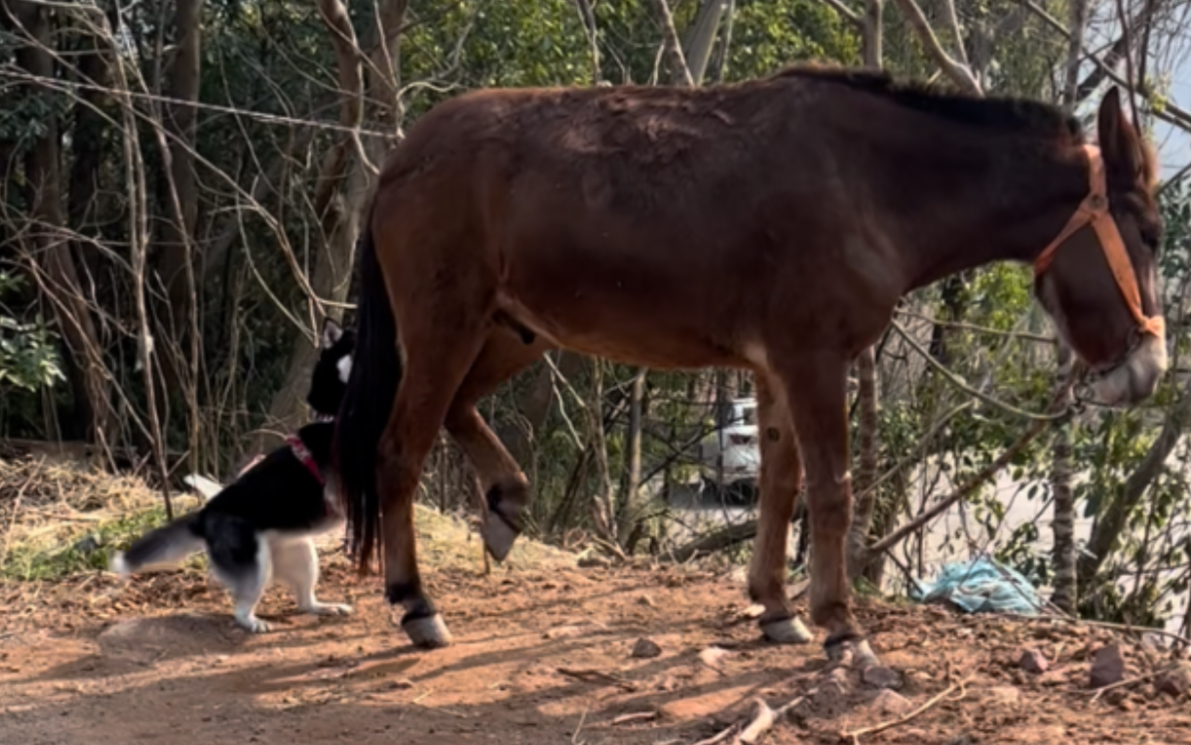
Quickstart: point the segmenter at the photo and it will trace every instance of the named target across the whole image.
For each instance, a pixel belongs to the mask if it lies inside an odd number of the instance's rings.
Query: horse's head
[[[1040,302],[1055,321],[1063,338],[1088,365],[1092,374],[1092,390],[1098,402],[1110,405],[1134,405],[1152,394],[1167,367],[1165,328],[1156,277],[1156,253],[1163,226],[1153,193],[1156,175],[1153,155],[1123,113],[1115,86],[1102,100],[1097,121],[1099,148],[1083,147],[1090,176],[1090,193],[1057,239],[1041,253],[1035,263],[1035,289]]]

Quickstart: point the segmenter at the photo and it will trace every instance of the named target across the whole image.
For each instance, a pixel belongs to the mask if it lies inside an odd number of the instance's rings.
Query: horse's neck
[[[971,179],[966,189],[949,191],[924,200],[921,215],[905,216],[906,224],[922,226],[919,240],[910,239],[905,246],[912,290],[961,271],[999,261],[1030,262],[1054,240],[1089,191],[1087,169],[1074,158],[1063,160],[1039,147],[1033,154],[1016,152],[1008,156],[1003,152],[989,152],[991,166],[983,177]],[[948,214],[949,220],[938,220],[940,214]],[[953,184],[955,179],[942,180]]]

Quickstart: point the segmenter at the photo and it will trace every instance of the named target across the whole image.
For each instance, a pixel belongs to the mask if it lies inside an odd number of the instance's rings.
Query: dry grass
[[[103,569],[111,551],[126,547],[131,540],[166,521],[162,495],[136,476],[111,475],[86,466],[40,459],[0,460],[0,579],[21,581],[60,580]],[[426,567],[476,568],[482,566],[481,542],[464,521],[420,505],[416,509],[419,559]],[[544,544],[524,539],[518,542],[508,560],[514,566],[553,567],[574,566],[574,555]],[[174,494],[175,514],[181,514],[198,508],[203,500],[195,494]],[[318,542],[325,553],[334,553],[340,537],[332,532]],[[183,569],[201,571],[205,563],[199,556]]]

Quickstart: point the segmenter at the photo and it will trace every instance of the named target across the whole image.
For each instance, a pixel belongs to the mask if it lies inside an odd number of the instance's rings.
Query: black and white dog
[[[109,564],[111,570],[125,577],[135,572],[175,565],[197,551],[206,550],[214,576],[232,592],[237,623],[252,633],[269,631],[269,625],[254,614],[256,606],[273,578],[293,587],[300,611],[316,614],[350,614],[351,606],[319,602],[314,593],[319,574],[318,557],[313,537],[342,526],[344,519],[337,496],[327,486],[335,417],[349,378],[355,341],[354,332],[344,329],[328,318],[321,333],[321,353],[313,371],[311,388],[306,399],[316,419],[288,438],[286,445],[276,449],[242,472],[236,481],[211,498],[202,508],[140,537],[126,551],[113,554]]]

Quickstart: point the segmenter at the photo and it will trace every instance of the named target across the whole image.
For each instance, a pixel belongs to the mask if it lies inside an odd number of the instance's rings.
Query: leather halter
[[[1084,199],[1061,232],[1034,260],[1034,273],[1037,278],[1048,269],[1058,248],[1076,232],[1086,226],[1093,228],[1113,276],[1142,334],[1150,334],[1161,340],[1165,340],[1165,323],[1162,316],[1146,316],[1141,305],[1139,284],[1118,226],[1110,213],[1104,164],[1099,147],[1085,144],[1082,149],[1089,166],[1090,192]]]
[[[295,435],[291,435],[286,438],[286,442],[295,456],[312,474],[320,485],[325,485],[324,479],[313,456],[300,438]]]

